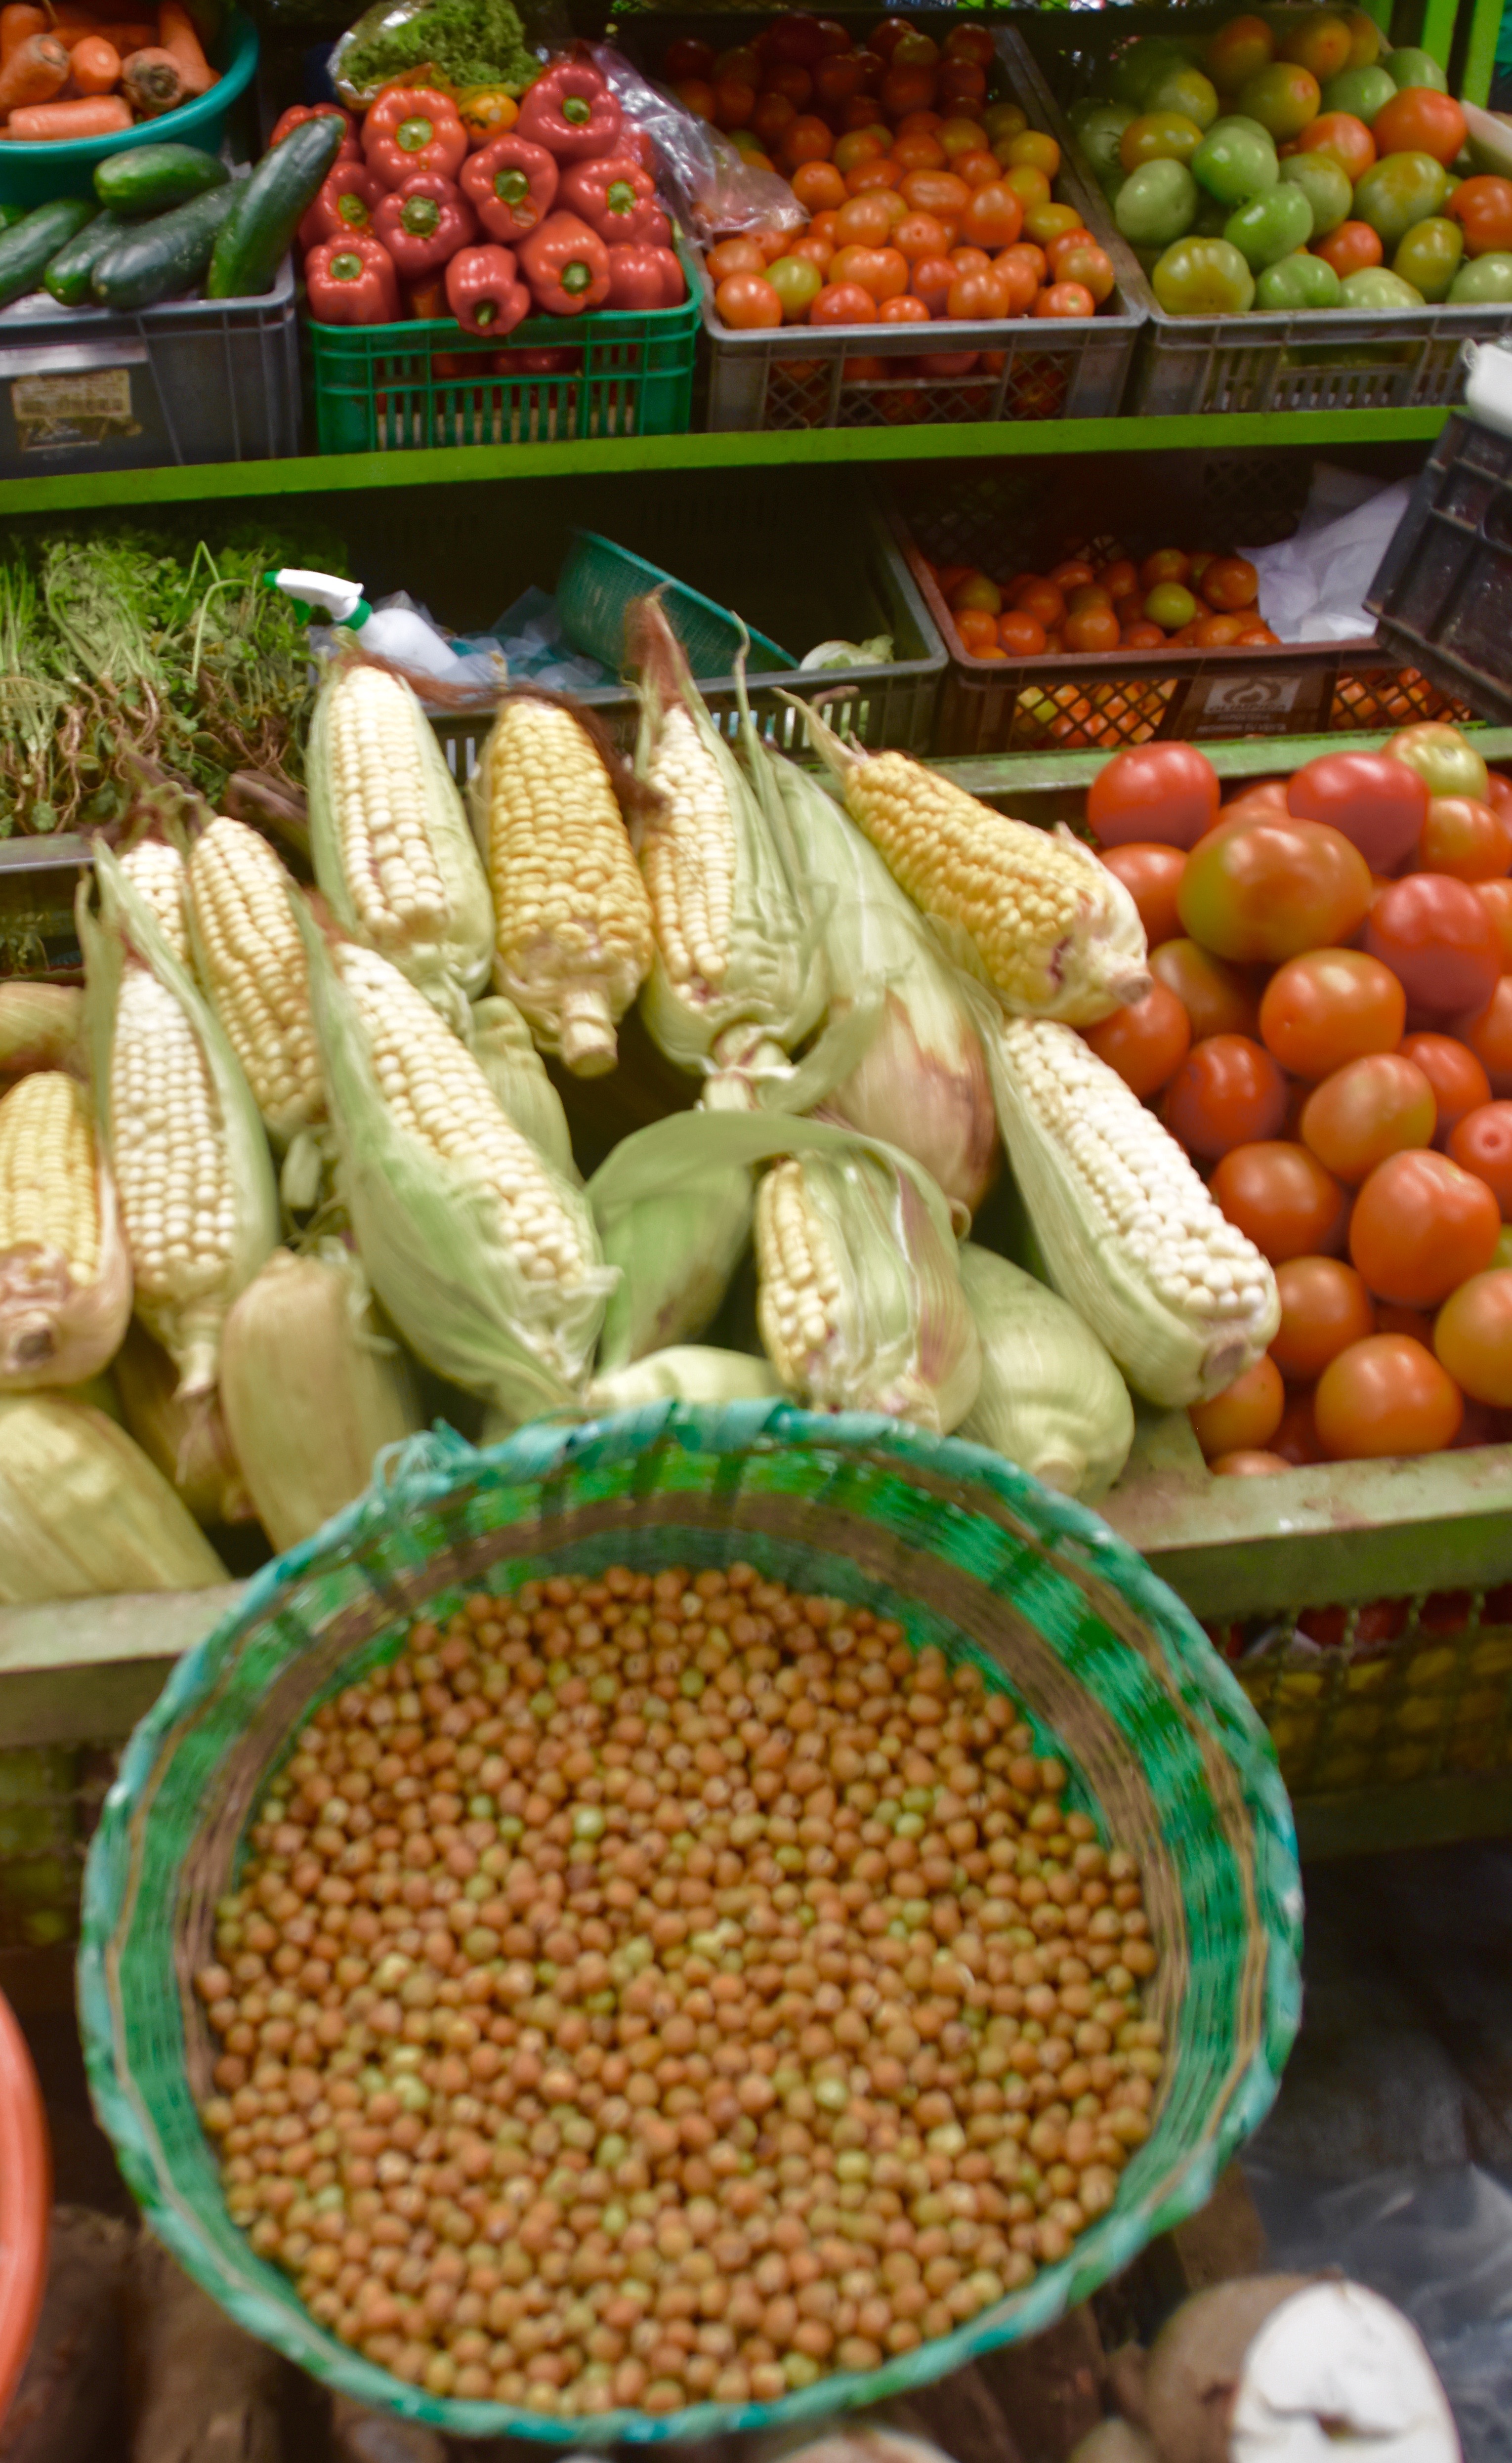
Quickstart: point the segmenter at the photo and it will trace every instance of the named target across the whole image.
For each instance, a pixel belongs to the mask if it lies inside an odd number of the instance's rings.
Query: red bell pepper
[[[415,172],[430,173],[453,182],[469,152],[468,135],[451,100],[432,88],[398,86],[385,90],[368,109],[362,127],[362,144],[366,163],[387,188],[396,189]]]
[[[530,293],[518,277],[515,254],[510,250],[493,243],[463,249],[449,263],[445,275],[447,302],[463,330],[479,336],[503,338],[530,313]]]
[[[317,321],[328,324],[366,325],[396,322],[399,316],[398,286],[392,260],[379,240],[360,232],[319,243],[308,252],[304,272],[311,313]]]
[[[647,218],[646,226],[641,235],[642,243],[662,248],[670,248],[672,239],[672,230],[670,221],[663,209],[656,207]]]
[[[374,233],[383,243],[403,281],[415,282],[439,272],[453,253],[475,238],[476,223],[471,207],[453,181],[426,171],[413,174],[379,199],[374,214]]]
[[[686,280],[677,258],[671,250],[644,243],[610,247],[609,251],[610,282],[607,305],[611,310],[636,312],[654,311],[680,305],[687,296]]]
[[[293,129],[317,117],[339,117],[345,124],[345,132],[336,161],[340,163],[362,160],[355,116],[340,104],[332,102],[309,106],[297,105],[285,110],[275,124],[269,142],[269,152],[276,147]]]
[[[515,245],[549,214],[557,194],[559,173],[556,159],[544,148],[511,132],[497,138],[469,158],[461,172],[461,185],[485,230],[496,241]]]
[[[563,169],[559,193],[559,207],[579,215],[611,246],[635,243],[646,238],[648,220],[657,211],[654,181],[639,165],[622,154],[572,163]]]
[[[361,161],[344,161],[339,156],[298,226],[299,244],[308,250],[325,239],[340,238],[351,232],[372,232],[374,209],[384,192],[380,181]]]
[[[626,120],[623,126],[615,151],[635,161],[655,179],[660,167],[655,143],[648,132]]]
[[[565,60],[549,69],[528,89],[521,103],[516,134],[545,147],[561,162],[606,156],[616,149],[622,127],[622,111],[598,72],[588,64]]]
[[[609,253],[605,243],[577,216],[555,212],[519,243],[518,261],[537,305],[543,313],[572,317],[604,304],[610,282]]]

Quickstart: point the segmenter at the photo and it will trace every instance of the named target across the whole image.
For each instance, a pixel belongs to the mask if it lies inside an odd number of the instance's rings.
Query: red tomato
[[[1151,948],[1181,934],[1175,901],[1186,858],[1179,849],[1157,843],[1130,840],[1109,849],[1102,860],[1131,894]]]
[[[1487,803],[1457,796],[1431,798],[1418,847],[1418,861],[1423,870],[1476,883],[1505,877],[1512,862],[1512,824]]]
[[[1512,881],[1499,879],[1474,883],[1476,894],[1495,925],[1501,944],[1502,972],[1512,970]]]
[[[1271,1359],[1263,1356],[1229,1386],[1205,1403],[1191,1405],[1189,1415],[1205,1457],[1224,1456],[1238,1449],[1263,1449],[1280,1427],[1286,1401],[1282,1376]]]
[[[1312,1388],[1291,1393],[1281,1425],[1271,1442],[1271,1450],[1293,1468],[1317,1463],[1324,1458],[1314,1420]]]
[[[1418,842],[1430,801],[1424,781],[1407,765],[1379,753],[1343,752],[1324,756],[1296,771],[1284,792],[1287,809],[1296,817],[1327,823],[1338,830],[1357,847],[1373,872],[1390,872]]]
[[[1358,1186],[1386,1157],[1431,1144],[1437,1114],[1429,1079],[1413,1063],[1393,1051],[1358,1058],[1333,1073],[1316,1088],[1303,1108],[1299,1126],[1304,1143],[1346,1186]]]
[[[1349,113],[1334,112],[1318,115],[1301,133],[1297,141],[1300,151],[1322,153],[1345,171],[1352,185],[1357,184],[1377,158],[1377,144],[1371,128]]]
[[[1488,252],[1512,251],[1512,183],[1502,177],[1479,175],[1464,180],[1441,210],[1463,227],[1466,256],[1475,258]]]
[[[718,286],[714,294],[715,312],[725,325],[735,331],[763,330],[782,324],[782,304],[779,294],[762,275],[749,272],[729,274]]]
[[[1088,1045],[1142,1100],[1166,1085],[1186,1058],[1191,1041],[1191,1024],[1181,1001],[1166,985],[1156,978],[1143,1000],[1116,1009],[1108,1017],[1083,1032]]]
[[[1196,746],[1172,741],[1121,750],[1096,775],[1087,796],[1086,822],[1101,845],[1113,846],[1139,839],[1190,848],[1211,825],[1218,810],[1218,781],[1212,765]]]
[[[1040,292],[1034,303],[1033,313],[1038,317],[1085,318],[1095,314],[1097,303],[1091,292],[1078,282],[1067,280],[1052,284]],[[1162,747],[1153,749],[1168,750],[1176,748]]]
[[[1485,1067],[1492,1093],[1499,1097],[1512,1096],[1512,975],[1502,975],[1496,984],[1489,1002],[1479,1010],[1457,1020],[1455,1031]]]
[[[1289,817],[1223,825],[1210,832],[1191,853],[1180,891],[1179,913],[1189,934],[1216,954],[1234,961],[1282,963],[1304,952],[1347,944],[1370,908],[1370,872],[1354,845],[1329,825]]]
[[[1267,1476],[1285,1471],[1293,1467],[1289,1460],[1269,1450],[1255,1449],[1238,1449],[1209,1461],[1208,1469],[1213,1477]]]
[[[1235,1146],[1217,1162],[1210,1182],[1211,1193],[1226,1217],[1245,1233],[1274,1266],[1295,1257],[1334,1253],[1343,1246],[1349,1203],[1343,1188],[1303,1144],[1282,1141],[1267,1141]]]
[[[1403,88],[1384,105],[1372,120],[1370,133],[1377,155],[1422,153],[1429,155],[1447,168],[1460,152],[1466,142],[1467,126],[1463,110],[1453,97],[1425,86]]]
[[[1288,810],[1286,782],[1281,778],[1256,783],[1223,804],[1216,817],[1215,826],[1263,819],[1287,817]]]
[[[1447,1147],[1450,1134],[1462,1117],[1491,1101],[1491,1087],[1483,1065],[1465,1045],[1449,1035],[1426,1032],[1406,1035],[1399,1048],[1403,1056],[1423,1071],[1434,1090],[1437,1120],[1434,1143]]]
[[[1382,1299],[1418,1308],[1434,1308],[1465,1278],[1491,1264],[1501,1229],[1501,1213],[1495,1198],[1486,1185],[1435,1151],[1393,1153],[1370,1174],[1356,1199],[1349,1229],[1350,1256],[1372,1292]]]
[[[1194,1045],[1168,1088],[1161,1113],[1166,1126],[1193,1155],[1219,1158],[1235,1146],[1273,1138],[1285,1119],[1285,1082],[1273,1058],[1259,1044],[1241,1035],[1218,1035]]]
[[[1359,951],[1323,948],[1290,960],[1273,975],[1260,1001],[1260,1037],[1285,1071],[1315,1080],[1351,1060],[1370,1054],[1393,1052],[1400,1042],[1405,1017],[1405,997],[1400,984],[1386,967]]]
[[[856,283],[826,283],[812,303],[809,313],[809,323],[818,326],[873,323],[877,318],[877,304],[868,293]]]
[[[1493,917],[1470,884],[1426,871],[1391,883],[1376,896],[1366,926],[1365,948],[1401,979],[1410,1008],[1439,1015],[1483,1007],[1490,998],[1501,971],[1501,941]]]
[[[1233,613],[1253,607],[1259,596],[1259,578],[1255,566],[1245,558],[1235,556],[1215,557],[1205,564],[1201,579],[1201,596],[1208,605],[1221,612]]]
[[[1037,619],[1024,610],[1010,609],[998,619],[997,635],[999,646],[1011,657],[1032,657],[1043,653],[1046,642],[1045,629]]]
[[[1342,224],[1316,244],[1312,251],[1329,263],[1342,281],[1351,273],[1380,265],[1384,258],[1383,243],[1371,226],[1362,221],[1351,221]]]
[[[1451,1132],[1445,1147],[1452,1161],[1486,1184],[1496,1198],[1504,1220],[1512,1220],[1512,1101],[1487,1101],[1464,1115]]]
[[[1458,1432],[1464,1407],[1459,1391],[1434,1355],[1409,1337],[1388,1334],[1372,1336],[1341,1353],[1320,1377],[1314,1404],[1318,1436],[1328,1458],[1340,1460],[1413,1455],[1444,1450]]]
[[[1355,1269],[1329,1255],[1300,1255],[1282,1262],[1276,1273],[1282,1313],[1279,1330],[1269,1354],[1288,1382],[1310,1384],[1344,1349],[1375,1332],[1375,1314],[1364,1281]]]
[[[1255,1035],[1258,1031],[1258,1000],[1244,972],[1216,958],[1191,939],[1177,938],[1156,947],[1150,954],[1150,970],[1178,995],[1191,1017],[1194,1038],[1199,1040],[1225,1034]]]
[[[1110,607],[1094,606],[1069,613],[1063,632],[1066,650],[1082,653],[1107,652],[1118,648],[1121,637],[1120,622]]]
[[[1472,1276],[1450,1296],[1438,1313],[1434,1329],[1434,1348],[1442,1366],[1465,1393],[1480,1403],[1502,1408],[1512,1406],[1512,1270],[1502,1269]]]

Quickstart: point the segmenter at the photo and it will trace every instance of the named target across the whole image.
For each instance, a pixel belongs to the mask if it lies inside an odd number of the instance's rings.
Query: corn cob
[[[77,1041],[82,1022],[83,996],[76,988],[14,980],[0,985],[0,1077],[18,1077],[33,1070],[59,1068],[69,1059]]]
[[[700,1345],[678,1345],[651,1352],[622,1367],[598,1373],[588,1390],[589,1406],[599,1412],[622,1410],[663,1400],[714,1405],[744,1400],[779,1399],[785,1389],[767,1359]]]
[[[135,1319],[113,1363],[113,1377],[125,1427],[200,1526],[232,1525],[252,1519],[255,1510],[228,1431],[222,1398],[218,1392],[182,1400],[177,1391],[178,1376],[170,1358]],[[296,1428],[292,1411],[285,1423],[286,1436]]]
[[[238,820],[216,817],[196,841],[188,862],[189,912],[198,972],[272,1136],[282,1146],[324,1117],[324,1099],[310,1007],[308,968],[289,900],[290,879],[275,852],[258,833]]]
[[[902,752],[869,755],[843,741],[803,704],[810,737],[843,786],[846,808],[880,853],[896,880],[932,922],[951,955],[1018,1013],[1091,1024],[1150,989],[1145,933],[1126,886],[1063,826],[1054,837],[991,810]]]
[[[1095,1504],[1122,1471],[1134,1439],[1134,1419],[1129,1393],[1110,1358],[1090,1329],[1056,1293],[1006,1258],[967,1241],[958,1252],[961,1278],[981,1340],[983,1369],[976,1399],[956,1433],[1000,1453],[1051,1489]]]
[[[608,770],[590,735],[570,708],[525,694],[506,699],[490,735],[476,786],[476,804],[494,909],[494,985],[522,1010],[542,1050],[559,1054],[574,1073],[596,1077],[616,1065],[616,1024],[640,989],[651,964],[651,914]]]
[[[460,1031],[466,1024],[465,1000],[485,989],[493,957],[493,920],[486,881],[458,792],[420,703],[407,685],[375,666],[335,666],[318,693],[306,759],[312,857],[318,883],[343,929],[400,968]]]
[[[185,861],[177,847],[164,840],[146,838],[121,857],[121,868],[156,921],[163,939],[180,964],[186,969],[192,968],[187,905],[187,876]]]
[[[226,1569],[165,1480],[126,1432],[94,1408],[59,1393],[0,1396],[0,1604],[120,1593],[202,1588],[227,1580]]]
[[[580,1178],[573,1155],[570,1128],[560,1098],[537,1052],[525,1019],[513,1003],[499,993],[473,1004],[467,1040],[508,1121],[527,1138],[552,1167],[576,1185]]]
[[[598,1359],[601,1376],[669,1347],[687,1345],[712,1324],[750,1240],[755,1200],[754,1173],[748,1165],[713,1163],[704,1171],[599,1218],[605,1262],[621,1270],[621,1282],[609,1300]]]
[[[975,1005],[994,1082],[1003,1141],[1050,1280],[1105,1346],[1138,1393],[1172,1408],[1221,1391],[1267,1348],[1281,1319],[1273,1270],[1249,1240],[1224,1218],[1184,1151],[1125,1084],[1068,1027],[1048,1021],[993,1015],[991,1001],[981,995]]]
[[[132,1306],[130,1266],[119,1223],[114,1187],[95,1139],[87,1095],[77,1081],[59,1072],[38,1071],[18,1079],[0,1101],[0,1389],[77,1384],[101,1371],[118,1348]]]

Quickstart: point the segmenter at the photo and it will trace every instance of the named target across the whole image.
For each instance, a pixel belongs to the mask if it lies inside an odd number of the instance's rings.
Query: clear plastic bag
[[[1401,480],[1384,488],[1323,463],[1317,467],[1307,506],[1294,536],[1275,545],[1244,551],[1260,576],[1260,602],[1273,630],[1286,643],[1369,640],[1376,629],[1364,599],[1411,500],[1412,483]]]
[[[778,174],[746,163],[738,151],[720,132],[692,115],[667,91],[648,82],[615,47],[603,45],[593,47],[591,58],[616,98],[626,120],[650,136],[657,151],[663,185],[669,191],[682,228],[701,242],[756,229],[797,229],[808,222],[788,183]]]
[[[550,49],[568,50],[573,38],[564,0],[533,0],[527,9],[508,0],[502,26],[495,26],[500,12],[496,1],[483,0],[476,12],[478,30],[475,46],[481,57],[507,46],[511,56],[500,63],[525,72],[502,80],[522,90]],[[405,73],[399,65],[360,81],[351,75],[351,64],[374,40],[405,31],[428,12],[433,0],[375,0],[332,48],[328,72],[339,98],[350,107],[362,109],[375,98],[381,85],[391,76]],[[413,64],[423,67],[426,54],[416,51]],[[450,39],[457,39],[456,20],[451,16]],[[517,35],[509,27],[508,18],[516,20]]]

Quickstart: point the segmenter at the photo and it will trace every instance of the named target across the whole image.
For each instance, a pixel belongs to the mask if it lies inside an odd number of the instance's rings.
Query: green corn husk
[[[715,1405],[745,1399],[778,1399],[786,1389],[766,1359],[702,1345],[675,1345],[653,1352],[625,1366],[596,1375],[587,1392],[588,1406],[597,1411],[614,1411],[659,1399]]]
[[[165,1301],[144,1297],[138,1274],[137,1312],[181,1370],[181,1397],[208,1392],[214,1382],[220,1328],[234,1298],[258,1271],[279,1238],[278,1198],[269,1144],[253,1096],[214,1012],[164,938],[156,920],[107,846],[97,846],[95,875],[101,904],[99,918],[90,913],[87,884],[81,884],[75,913],[86,969],[85,1032],[101,1138],[114,1162],[111,1115],[111,1056],[128,945],[185,1014],[201,1050],[212,1087],[225,1138],[235,1209],[230,1256],[214,1286]],[[131,1228],[122,1200],[122,1226],[130,1245]]]
[[[296,908],[310,963],[314,1014],[339,1154],[338,1185],[370,1284],[408,1347],[438,1375],[491,1403],[511,1425],[540,1413],[578,1407],[614,1277],[603,1265],[592,1213],[583,1193],[541,1159],[540,1167],[574,1225],[587,1267],[571,1285],[529,1281],[506,1235],[497,1201],[487,1188],[405,1129],[382,1095],[358,1006],[340,978],[320,933],[301,902]]]
[[[469,1044],[506,1116],[558,1172],[577,1185],[581,1180],[573,1155],[570,1130],[563,1105],[533,1040],[530,1029],[519,1010],[504,995],[492,995],[472,1004]]]
[[[652,1037],[676,1066],[711,1077],[701,1101],[710,1108],[748,1108],[758,1099],[756,1084],[764,1075],[780,1071],[824,1015],[829,976],[818,920],[792,880],[740,764],[710,718],[658,600],[650,599],[634,602],[628,628],[641,708],[635,764],[637,775],[663,797],[663,811],[642,823],[638,851],[650,896],[656,942],[652,970],[641,992],[642,1011]],[[687,919],[708,892],[719,895],[719,867],[692,827],[678,827],[679,802],[671,791],[679,760],[681,748],[708,789],[722,799],[734,846],[730,923],[683,964],[667,944],[670,918]]]
[[[598,1219],[605,1262],[621,1269],[621,1280],[609,1302],[599,1350],[599,1371],[622,1368],[650,1353],[693,1340],[714,1321],[750,1238],[756,1198],[752,1169],[738,1164],[713,1166],[667,1194],[652,1193]]]
[[[959,1251],[959,1271],[982,1345],[982,1376],[976,1398],[957,1433],[995,1450],[1058,1492],[1095,1505],[1124,1469],[1134,1436],[1134,1415],[1129,1392],[1107,1350],[1071,1307],[1034,1276],[996,1253],[966,1242]]]
[[[171,1487],[124,1429],[88,1406],[57,1392],[0,1397],[0,1605],[119,1593],[204,1588],[227,1580],[225,1567]]]

